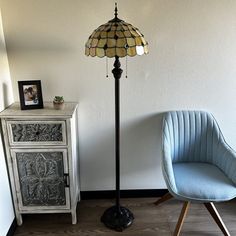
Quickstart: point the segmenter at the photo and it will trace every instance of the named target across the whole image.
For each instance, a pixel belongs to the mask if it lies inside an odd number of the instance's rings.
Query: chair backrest
[[[206,112],[202,111],[170,111],[165,114],[163,122],[163,151],[165,152],[167,148],[170,154],[173,162],[206,162],[213,163],[214,146],[222,139],[222,135],[220,131],[219,127],[217,123],[212,115]]]

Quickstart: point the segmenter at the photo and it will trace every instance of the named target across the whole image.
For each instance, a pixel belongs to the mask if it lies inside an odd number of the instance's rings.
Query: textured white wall
[[[1,190],[0,195],[0,236],[5,236],[14,218],[14,213],[13,209],[11,196],[7,172],[3,149],[2,140],[0,135],[0,186]],[[0,8],[0,54],[1,52],[0,61],[0,112],[13,101],[13,96],[9,68],[6,50],[5,45],[4,36],[2,27],[1,12]]]
[[[119,17],[139,28],[146,38],[150,45],[150,55],[140,57],[128,58],[128,79],[121,78],[121,187],[125,189],[142,189],[161,188],[165,187],[160,168],[161,113],[167,110],[178,109],[203,109],[212,112],[218,120],[227,139],[232,146],[236,148],[236,35],[236,0],[118,0]],[[15,98],[18,99],[17,80],[41,79],[42,83],[44,100],[52,100],[54,95],[63,95],[67,101],[79,101],[79,112],[81,176],[82,190],[114,189],[114,103],[113,80],[111,74],[109,79],[105,79],[105,59],[93,58],[84,56],[84,45],[88,37],[95,28],[113,18],[114,1],[108,0],[42,0],[38,1],[28,0],[1,0],[4,26]],[[109,60],[110,70],[114,60]],[[121,60],[124,68],[125,61]]]

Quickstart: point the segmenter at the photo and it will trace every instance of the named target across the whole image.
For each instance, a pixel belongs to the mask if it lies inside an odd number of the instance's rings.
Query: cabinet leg
[[[17,225],[20,226],[23,224],[22,215],[18,213],[16,213],[16,217]]]
[[[77,218],[76,209],[71,212],[72,220],[72,224],[76,224],[77,222]]]

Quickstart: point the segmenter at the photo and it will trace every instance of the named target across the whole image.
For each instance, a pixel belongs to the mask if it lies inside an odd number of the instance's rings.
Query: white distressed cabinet
[[[19,103],[15,103],[0,113],[1,123],[1,129],[4,142],[7,163],[14,205],[16,217],[18,225],[22,225],[22,214],[33,213],[71,213],[72,217],[72,224],[76,224],[77,220],[76,215],[76,209],[77,203],[80,199],[79,170],[77,119],[77,103],[65,103],[64,110],[54,110],[52,103],[44,103],[44,109],[25,110],[21,110]]]

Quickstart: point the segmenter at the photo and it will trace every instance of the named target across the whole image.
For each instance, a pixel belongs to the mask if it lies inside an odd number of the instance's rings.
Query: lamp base
[[[116,205],[107,209],[103,214],[101,218],[101,221],[109,228],[120,232],[122,231],[131,225],[134,219],[133,213],[128,209],[122,206],[118,207]]]

